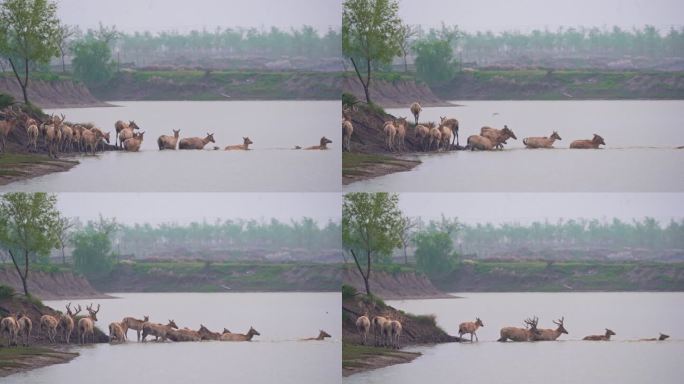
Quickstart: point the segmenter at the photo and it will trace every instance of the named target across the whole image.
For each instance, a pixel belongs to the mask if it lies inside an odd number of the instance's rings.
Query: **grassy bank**
[[[376,154],[356,153],[344,152],[342,162],[342,170],[343,184],[345,185],[358,181],[376,177],[396,172],[409,171],[421,163],[420,161],[403,159],[392,156]]]
[[[79,355],[78,353],[68,352],[42,347],[15,347],[11,348],[0,348],[0,377],[6,376],[23,371],[29,370],[45,366],[64,363],[68,362]]]
[[[351,344],[344,342],[342,349],[342,362],[343,376],[350,376],[352,374],[396,364],[408,363],[421,355],[420,353],[399,351],[385,348]]]
[[[47,155],[39,154],[13,153],[5,153],[0,156],[0,185],[5,185],[15,181],[44,175],[48,173],[66,171],[79,163],[78,161],[60,160],[50,159]]]

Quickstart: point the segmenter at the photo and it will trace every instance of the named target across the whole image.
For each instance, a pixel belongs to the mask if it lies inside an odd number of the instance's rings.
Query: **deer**
[[[115,123],[115,129],[116,137],[118,138],[122,130],[131,128],[131,130],[140,129],[134,121],[125,122],[120,120]],[[115,142],[116,147],[120,146],[118,142]],[[123,141],[120,141],[120,144],[123,145]]]
[[[429,139],[428,150],[431,151],[433,142],[436,143],[436,150],[439,150],[440,143],[441,143],[442,134],[440,129],[439,128],[432,126],[434,127],[430,128],[429,135]]]
[[[19,325],[16,318],[15,314],[10,313],[7,317],[0,319],[0,335],[6,335],[7,343],[7,348],[13,345],[17,345],[17,338],[19,330]]]
[[[415,138],[420,141],[422,150],[425,151],[425,142],[428,137],[430,129],[427,126],[423,125],[417,125],[415,129]]]
[[[388,323],[390,324],[390,328],[389,341],[391,346],[399,350],[400,346],[399,340],[402,332],[402,327],[401,323],[397,320],[392,320]]]
[[[480,135],[485,137],[489,139],[492,143],[494,147],[498,147],[503,148],[503,144],[510,138],[517,140],[517,138],[513,131],[506,126],[505,124],[503,129],[497,129],[489,127],[482,127],[481,130]]]
[[[332,336],[323,330],[319,330],[319,334],[317,337],[305,338],[300,340],[303,341],[321,341],[327,338],[331,337]]]
[[[663,341],[670,337],[671,336],[661,333],[659,333],[659,337],[657,338],[649,338],[641,339],[638,341]]]
[[[358,317],[355,323],[357,330],[361,336],[363,341],[364,346],[367,342],[367,338],[370,328],[371,324],[369,319],[366,314],[362,316]]]
[[[333,142],[324,136],[321,138],[318,146],[311,146],[303,149],[306,150],[327,150],[327,144],[329,144]]]
[[[523,143],[526,147],[531,149],[544,148],[553,148],[553,144],[555,140],[562,140],[558,133],[554,130],[549,137],[528,137],[523,139]]]
[[[74,329],[76,316],[80,313],[82,309],[79,304],[76,312],[72,312],[71,307],[71,303],[68,303],[66,306],[67,313],[61,315],[59,325],[63,331],[62,336],[62,340],[68,344],[70,343],[70,337]]]
[[[198,331],[187,329],[180,329],[168,328],[166,333],[167,338],[175,342],[192,342],[201,341],[202,339]]]
[[[84,129],[82,133],[82,138],[84,145],[85,152],[87,153],[90,147],[92,155],[95,155],[96,149],[97,146],[102,137],[100,135],[101,132],[92,130]]]
[[[73,130],[70,126],[66,124],[62,124],[61,127],[62,143],[61,148],[62,152],[71,151],[73,150]]]
[[[219,333],[210,331],[209,329],[204,326],[204,325],[200,324],[200,328],[198,332],[201,338],[201,340],[219,340],[221,336]],[[224,327],[224,333],[229,333],[231,332],[227,331]]]
[[[343,149],[343,151],[350,152],[351,150],[351,146],[350,142],[353,132],[353,126],[351,120],[350,120],[345,117],[342,121]]]
[[[460,145],[458,140],[459,124],[458,120],[454,118],[440,117],[440,125],[448,127],[451,131],[453,137],[451,144],[452,146],[455,142],[457,147]]]
[[[85,309],[89,312],[89,315],[78,320],[78,325],[80,344],[85,344],[87,340],[87,336],[90,335],[93,343],[95,342],[94,331],[94,324],[97,320],[97,314],[100,310],[100,304],[98,304],[97,310],[93,310],[92,303]]]
[[[39,134],[39,130],[36,124],[35,123],[28,126],[27,126],[26,130],[27,132],[28,142],[27,146],[28,148],[33,147],[33,151],[37,151],[37,143]]]
[[[422,111],[422,107],[421,106],[418,102],[411,103],[410,110],[414,117],[415,121],[415,125],[418,125],[420,112]]]
[[[40,330],[42,334],[43,330],[51,343],[55,343],[55,337],[57,332],[57,328],[59,324],[59,318],[52,315],[46,315],[41,315],[40,322]]]
[[[486,137],[479,135],[470,135],[467,140],[467,144],[466,148],[472,150],[470,151],[481,150],[488,151],[494,149],[494,145],[490,139]]]
[[[131,317],[125,317],[121,322],[126,339],[127,337],[127,332],[130,328],[137,332],[137,341],[140,341],[141,332],[143,328],[144,323],[149,322],[149,316],[145,315],[142,321],[138,319]]]
[[[383,126],[383,130],[385,137],[385,145],[388,151],[393,152],[394,150],[394,146],[395,138],[397,131],[394,121],[386,121]]]
[[[196,137],[188,138],[181,139],[179,143],[179,150],[201,150],[210,142],[215,143],[213,135],[208,133],[205,138]]]
[[[133,137],[128,139],[123,142],[123,148],[128,152],[138,152],[143,141],[145,132],[144,131],[139,133]]]
[[[579,140],[573,141],[570,145],[570,149],[598,149],[600,145],[606,145],[604,139],[600,136],[596,134],[593,134],[593,138],[590,140]]]
[[[226,146],[225,149],[226,151],[231,150],[249,150],[249,145],[254,143],[249,139],[251,138],[248,137],[243,137],[243,144],[239,145],[234,145]]]
[[[26,346],[30,346],[30,338],[33,326],[32,320],[24,313],[19,315],[17,320],[18,328],[17,336],[21,337],[22,341],[22,345]]]
[[[5,152],[6,146],[6,140],[9,135],[15,127],[17,122],[17,117],[15,113],[11,108],[6,113],[7,120],[0,121],[0,152]]]
[[[155,336],[155,341],[158,341],[161,337],[162,341],[166,341],[168,329],[173,328],[178,329],[178,327],[174,321],[175,320],[169,320],[167,324],[165,325],[150,322],[146,322],[143,324],[142,337],[142,341],[146,342],[147,335]]]
[[[473,336],[475,336],[475,339],[479,342],[476,332],[479,327],[484,327],[483,323],[479,317],[476,317],[476,322],[464,322],[459,325],[459,338],[462,338],[462,334],[470,334],[470,341],[473,342]]]
[[[531,319],[527,318],[524,322],[527,328],[509,327],[505,327],[500,330],[500,337],[497,341],[501,342],[505,342],[508,340],[519,342],[532,341],[537,331],[538,318],[536,316]]]
[[[173,129],[173,136],[162,135],[158,138],[157,143],[160,150],[170,149],[171,150],[176,150],[177,143],[179,139],[180,130]]]
[[[402,117],[397,119],[396,118],[394,125],[396,129],[396,134],[395,136],[397,147],[400,151],[405,151],[405,139],[407,128],[408,123],[406,117]]]
[[[109,330],[110,342],[113,343],[122,343],[126,341],[126,337],[121,323],[117,322],[113,322],[109,324]]]
[[[453,136],[452,131],[449,127],[444,125],[440,125],[439,129],[441,134],[441,138],[438,147],[443,147],[444,151],[448,151],[451,144],[451,140]]]
[[[250,327],[249,331],[245,334],[240,334],[230,333],[222,334],[219,340],[222,341],[251,341],[254,335],[258,336],[261,334],[252,327]]]
[[[535,332],[533,338],[534,341],[553,341],[557,339],[563,334],[568,334],[567,330],[564,327],[564,317],[558,320],[554,320],[553,323],[557,325],[557,329],[538,329],[538,332]]]
[[[593,341],[609,341],[611,336],[616,334],[615,332],[611,330],[606,328],[605,331],[606,331],[604,335],[592,335],[584,337],[582,340]]]
[[[376,346],[382,344],[382,335],[383,327],[385,322],[389,321],[386,317],[380,316],[375,316],[372,320],[371,325],[373,329],[374,337]]]

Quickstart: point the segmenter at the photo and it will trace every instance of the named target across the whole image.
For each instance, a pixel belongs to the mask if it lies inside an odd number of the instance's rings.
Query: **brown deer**
[[[658,338],[649,338],[641,339],[638,341],[663,341],[670,337],[671,336],[661,333],[660,333]]]
[[[448,127],[451,131],[453,137],[454,135],[454,139],[452,139],[451,145],[455,143],[458,148],[459,144],[458,136],[459,128],[459,124],[458,120],[454,118],[440,117],[441,123],[440,121],[440,125]]]
[[[308,150],[327,150],[327,144],[329,144],[333,142],[324,136],[320,139],[320,144],[317,146],[313,146],[305,148],[303,149]]]
[[[55,343],[55,337],[57,332],[57,328],[59,324],[59,318],[51,315],[42,315],[40,319],[40,329],[41,333],[45,333],[51,343]]]
[[[97,320],[97,316],[96,316],[100,309],[100,304],[98,304],[97,310],[93,310],[92,303],[85,308],[89,313],[89,315],[83,318],[79,319],[78,324],[79,337],[81,345],[87,343],[87,336],[90,335],[93,343],[95,342],[94,331],[94,324]]]
[[[91,153],[94,155],[96,151],[97,146],[102,137],[100,131],[84,129],[82,132],[82,140],[84,144],[84,149],[87,154],[89,148],[91,149]]]
[[[33,147],[33,151],[37,151],[37,143],[39,134],[39,130],[36,124],[31,124],[33,125],[29,125],[26,129],[27,133],[28,141],[27,147]]]
[[[201,323],[199,331],[198,332],[202,340],[219,340],[221,336],[219,333],[210,331],[210,330],[203,325]],[[231,333],[229,332],[230,331],[226,332],[225,331],[228,331],[224,328],[224,334],[225,333]]]
[[[401,323],[397,320],[392,320],[388,323],[390,324],[389,343],[393,348],[400,349],[400,342],[399,340],[403,329]]]
[[[24,313],[19,315],[17,322],[18,324],[18,331],[17,336],[21,337],[22,341],[22,345],[26,346],[30,346],[30,338],[33,325],[32,320]]]
[[[166,335],[168,339],[177,342],[195,342],[203,340],[198,331],[187,329],[179,329],[169,328]]]
[[[553,323],[557,325],[557,329],[538,329],[538,332],[535,332],[533,337],[534,341],[553,341],[557,339],[562,334],[568,334],[567,330],[564,327],[564,316],[562,318],[556,321],[554,319]]]
[[[7,317],[0,319],[0,337],[5,335],[7,342],[7,348],[13,345],[17,345],[17,338],[19,329],[19,325],[16,318],[15,314],[10,313]]]
[[[196,137],[188,138],[181,139],[179,143],[179,150],[201,150],[210,142],[215,143],[213,135],[208,133],[205,138]]]
[[[342,121],[343,148],[343,151],[350,152],[351,145],[350,142],[353,132],[353,126],[351,120],[344,118]]]
[[[158,341],[161,337],[162,341],[166,341],[167,335],[168,330],[172,328],[178,329],[178,327],[173,320],[169,320],[169,322],[165,325],[156,323],[146,322],[143,324],[142,337],[142,341],[145,343],[147,335],[155,336],[155,341]]]
[[[113,322],[109,324],[109,330],[110,342],[113,343],[122,343],[126,341],[126,337],[121,323],[117,322]]]
[[[136,129],[140,129],[134,121],[125,122],[120,120],[115,123],[115,128],[116,138],[119,138],[122,131],[129,128],[132,130]],[[119,142],[115,142],[116,147],[120,147]],[[123,141],[120,141],[120,144],[123,145]]]
[[[544,148],[553,148],[553,144],[555,140],[562,140],[558,133],[555,131],[553,131],[551,136],[547,137],[528,137],[523,139],[523,143],[526,147],[531,149]]]
[[[320,341],[330,337],[332,336],[323,330],[319,330],[319,334],[317,337],[305,338],[300,340],[303,341],[314,341],[312,340]]]
[[[486,137],[479,135],[470,135],[467,140],[467,144],[466,148],[472,151],[477,150],[483,150],[488,151],[494,149],[494,145],[490,139]]]
[[[144,323],[149,322],[149,316],[145,315],[143,321],[132,317],[126,317],[121,321],[122,327],[127,339],[127,332],[130,328],[137,332],[137,341],[140,341],[141,332],[143,328]]]
[[[239,145],[233,145],[227,146],[226,145],[225,150],[249,150],[249,145],[254,143],[248,138],[250,137],[243,137],[243,144]]]
[[[423,125],[417,125],[415,129],[415,138],[419,140],[421,144],[421,148],[424,152],[425,150],[425,144],[426,140],[428,137],[430,129],[427,126]]]
[[[372,320],[371,325],[373,329],[374,337],[376,347],[382,343],[383,329],[385,322],[390,321],[386,317],[380,316],[375,316]]]
[[[579,140],[573,141],[570,145],[570,149],[598,149],[600,145],[606,145],[605,141],[600,135],[594,134],[592,140]]]
[[[414,117],[415,121],[415,125],[418,125],[420,112],[422,111],[422,107],[421,106],[418,102],[411,103],[410,110]]]
[[[159,149],[160,150],[168,149],[172,150],[176,150],[177,143],[179,139],[180,130],[175,130],[174,128],[173,132],[173,136],[163,135],[160,136],[157,141]]]
[[[475,322],[464,322],[459,325],[459,338],[462,338],[462,334],[470,334],[470,341],[473,342],[473,334],[478,342],[479,340],[477,336],[476,332],[479,327],[484,327],[483,323],[479,317],[477,317]]]
[[[505,124],[503,129],[497,129],[489,127],[482,127],[480,135],[485,137],[489,139],[492,143],[494,147],[499,147],[503,148],[503,144],[510,138],[517,140],[517,138],[513,131],[506,126]]]
[[[0,152],[5,152],[6,144],[6,140],[9,135],[15,127],[17,122],[17,117],[14,111],[10,109],[8,109],[5,115],[7,119],[0,122]]]
[[[532,341],[537,331],[538,318],[536,317],[530,319],[529,318],[524,321],[526,328],[510,327],[505,327],[500,330],[500,337],[497,341],[501,342],[505,342],[508,340],[519,342]]]
[[[396,133],[395,138],[397,143],[396,144],[397,148],[401,151],[405,151],[405,138],[408,124],[405,116],[400,118],[396,119],[394,125],[396,129]]]
[[[394,121],[386,121],[383,126],[383,130],[385,137],[385,144],[389,152],[394,152],[394,146],[395,138],[397,131]]]
[[[428,151],[431,151],[433,142],[436,144],[436,151],[438,151],[441,142],[442,136],[441,130],[439,128],[432,126],[434,127],[430,128],[429,134],[429,138]]]
[[[230,333],[222,334],[220,338],[220,341],[251,341],[254,335],[259,335],[261,334],[252,327],[250,327],[249,331],[245,334],[240,334]]]
[[[79,304],[76,312],[72,312],[71,307],[71,302],[66,305],[67,314],[61,314],[59,327],[60,326],[62,330],[62,340],[68,344],[70,343],[70,337],[72,333],[75,326],[75,322],[76,316],[80,313],[82,309]]]
[[[371,324],[369,318],[365,315],[358,317],[355,323],[357,330],[361,336],[363,341],[364,346],[367,342],[367,338],[370,328]]]
[[[604,335],[592,335],[584,337],[583,340],[592,341],[609,341],[611,336],[616,334],[615,332],[611,330],[606,328],[605,331],[606,331]]]
[[[452,131],[449,127],[444,125],[440,125],[439,129],[441,134],[441,138],[439,146],[443,147],[444,151],[448,151],[451,144],[452,139],[453,135]]]
[[[123,148],[128,152],[138,152],[144,139],[144,135],[145,133],[144,131],[139,133],[132,138],[128,139],[123,142]]]

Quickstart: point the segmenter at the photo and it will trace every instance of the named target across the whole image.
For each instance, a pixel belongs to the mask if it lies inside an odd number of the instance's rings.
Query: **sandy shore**
[[[51,159],[45,155],[23,154],[9,154],[0,156],[0,186],[9,184],[18,181],[37,177],[56,172],[62,172],[67,171],[80,163],[76,160],[56,159]]]
[[[3,377],[51,365],[67,363],[79,355],[79,353],[63,350],[40,347],[13,347],[11,348],[3,348],[0,351],[0,377]]]
[[[421,353],[415,352],[408,352],[393,350],[382,348],[346,345],[343,349],[343,362],[342,373],[344,377],[357,373],[389,366],[399,364],[409,363],[421,355]]]
[[[345,158],[343,158],[343,185],[347,185],[358,181],[365,180],[393,173],[410,171],[421,163],[419,160],[410,160],[397,157],[383,155],[349,154],[345,154]],[[350,161],[345,161],[346,157]],[[352,158],[347,156],[354,156]]]

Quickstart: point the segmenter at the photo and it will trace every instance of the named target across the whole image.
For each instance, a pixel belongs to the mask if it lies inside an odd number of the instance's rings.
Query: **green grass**
[[[381,355],[392,355],[397,351],[385,348],[366,346],[347,343],[343,343],[342,352],[342,361],[343,367],[355,367],[359,365],[356,361],[369,357]]]
[[[375,154],[356,153],[350,152],[344,152],[342,162],[342,172],[343,176],[351,176],[364,174],[362,168],[367,166],[379,164],[386,164],[390,165],[397,164],[403,164],[402,162],[390,156]]]
[[[54,355],[56,353],[62,354],[62,352],[57,352],[48,348],[38,347],[25,347],[21,346],[17,347],[5,348],[5,342],[4,338],[1,342],[2,344],[2,348],[0,348],[0,369],[4,369],[19,368],[25,365],[20,360],[27,357],[36,356]]]

